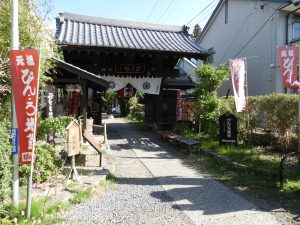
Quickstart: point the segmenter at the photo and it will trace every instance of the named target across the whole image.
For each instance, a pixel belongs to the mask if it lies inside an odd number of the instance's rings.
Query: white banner
[[[125,77],[109,76],[101,76],[102,79],[108,81],[110,83],[110,87],[108,88],[107,92],[114,92],[118,91],[126,86],[129,82],[129,77]]]
[[[162,78],[160,77],[137,77],[139,78],[134,77],[130,77],[106,76],[102,76],[101,78],[109,82],[110,82],[110,86],[107,92],[112,92],[117,91],[123,88],[128,84],[130,84],[135,88],[140,91],[146,94],[152,94],[159,95]]]
[[[246,75],[245,60],[243,59],[237,59],[231,60],[230,58],[229,63],[231,73],[231,77],[233,86],[235,101],[236,106],[236,110],[237,112],[241,112],[245,110],[246,106],[245,89],[245,73]]]
[[[131,76],[130,80],[130,84],[138,90],[141,91],[146,94],[150,94],[159,95],[162,78],[160,77],[148,77],[132,78]]]

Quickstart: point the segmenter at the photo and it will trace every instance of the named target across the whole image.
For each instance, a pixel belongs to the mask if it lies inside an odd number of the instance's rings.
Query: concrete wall
[[[228,0],[228,23],[225,25],[225,9],[224,4],[199,43],[201,47],[208,49],[213,48],[216,53],[213,57],[213,65],[228,64],[228,59],[246,57],[247,61],[249,95],[261,95],[276,92],[283,92],[284,90],[282,83],[276,55],[276,46],[280,46],[285,44],[285,20],[286,16],[281,12],[275,12],[275,9],[282,5],[278,3],[262,2],[251,0]],[[231,81],[228,81],[219,91],[219,95],[226,95],[228,88],[232,89]],[[251,39],[250,43],[244,49],[243,46]],[[258,30],[266,23],[261,31]],[[257,33],[254,38],[251,37]]]

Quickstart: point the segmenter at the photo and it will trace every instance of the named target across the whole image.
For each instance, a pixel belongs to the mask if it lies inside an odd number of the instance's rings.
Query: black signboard
[[[133,64],[116,64],[115,67],[115,72],[118,74],[129,74],[127,73],[134,74],[141,74],[145,73],[146,67],[145,65]]]
[[[237,118],[232,114],[228,112],[219,117],[219,141],[220,145],[229,144],[236,144],[237,146]]]

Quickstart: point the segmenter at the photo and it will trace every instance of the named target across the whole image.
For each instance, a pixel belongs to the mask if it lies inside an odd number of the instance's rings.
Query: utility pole
[[[19,37],[18,16],[18,0],[11,0],[11,42],[10,49],[13,50],[18,50],[19,48]],[[12,154],[13,164],[13,177],[12,196],[13,206],[18,207],[19,203],[19,175],[18,154],[18,142],[15,147],[12,144],[12,149],[15,153]],[[14,94],[13,90],[12,89],[11,116],[11,130],[13,133],[13,129],[17,134],[18,125],[17,124],[15,107]]]

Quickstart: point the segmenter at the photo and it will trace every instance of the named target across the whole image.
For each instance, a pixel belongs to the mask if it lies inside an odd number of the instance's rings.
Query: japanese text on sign
[[[37,125],[37,110],[38,76],[38,69],[39,61],[38,52],[34,50],[31,49],[27,50],[14,50],[10,51],[10,55],[12,78],[12,83],[17,115],[17,121],[19,129],[18,131],[19,135],[19,144],[20,148],[19,163],[22,164],[29,164],[32,158],[32,154],[34,151],[34,145],[36,133]]]
[[[282,76],[283,82],[286,88],[291,88],[289,89],[295,90],[299,89],[300,85],[300,84],[297,80],[297,65],[298,58],[297,47],[295,46],[289,46],[287,47],[281,47],[277,48],[277,54],[279,58],[279,62],[282,72]]]

